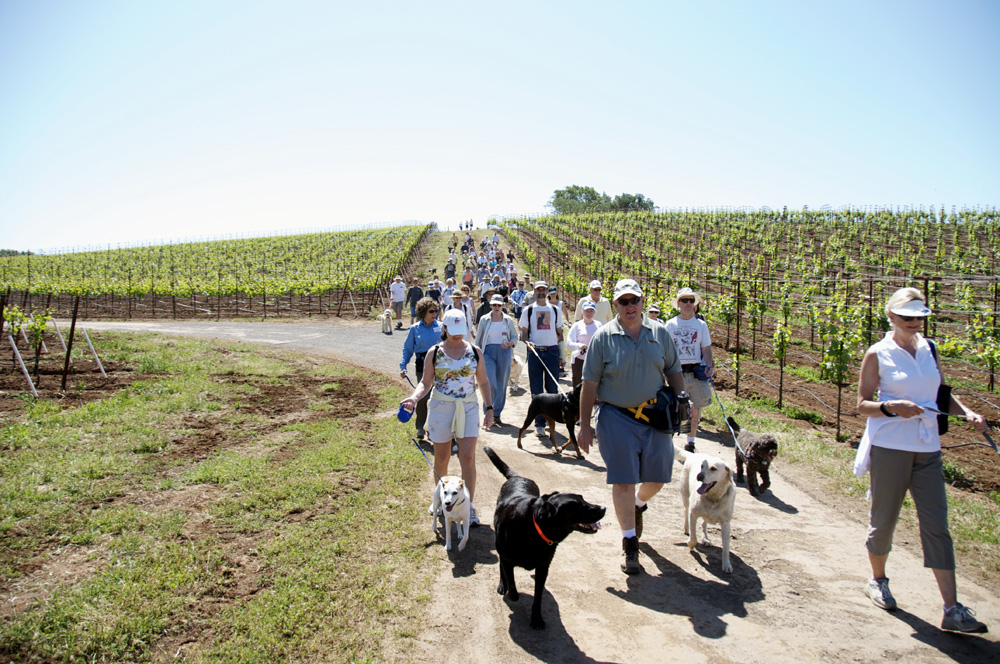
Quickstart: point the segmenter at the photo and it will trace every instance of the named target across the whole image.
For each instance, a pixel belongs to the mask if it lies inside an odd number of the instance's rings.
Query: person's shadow
[[[1000,645],[976,634],[965,634],[945,631],[906,611],[898,608],[889,614],[913,628],[912,638],[936,649],[954,661],[964,664],[994,664],[1000,660]]]
[[[609,587],[608,592],[651,610],[688,617],[696,634],[708,638],[721,638],[726,635],[727,624],[721,617],[728,614],[740,617],[747,616],[746,603],[762,601],[765,597],[758,574],[737,556],[730,552],[734,570],[732,574],[721,573],[721,548],[709,547],[709,560],[704,559],[701,552],[705,547],[701,544],[691,553],[705,569],[718,578],[706,580],[692,576],[668,560],[646,542],[639,546],[660,572],[654,575],[647,568],[646,573],[627,578],[628,589],[624,591]],[[685,542],[677,546],[688,546]]]

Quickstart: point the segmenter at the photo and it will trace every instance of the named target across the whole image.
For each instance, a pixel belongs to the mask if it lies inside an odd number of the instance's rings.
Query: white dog
[[[519,382],[524,366],[524,361],[514,353],[513,357],[509,381],[509,392],[512,393],[519,388]]]
[[[432,516],[432,532],[436,532],[436,525],[439,509],[445,530],[445,550],[452,550],[451,535],[451,525],[455,522],[457,535],[460,539],[458,550],[462,551],[466,545],[469,535],[469,522],[471,511],[471,500],[468,490],[462,478],[450,475],[442,477],[435,487],[433,498],[429,511]]]
[[[680,486],[685,518],[684,533],[689,536],[688,546],[692,551],[697,545],[696,528],[698,519],[702,518],[702,528],[705,545],[710,544],[707,534],[707,523],[720,524],[722,533],[722,571],[730,574],[733,570],[729,555],[730,548],[731,522],[734,510],[736,491],[732,470],[722,459],[699,453],[686,453],[679,448],[675,448],[679,459],[683,464]]]
[[[377,317],[381,322],[381,332],[387,334],[392,334],[392,324],[393,314],[390,309],[386,309],[382,314]]]

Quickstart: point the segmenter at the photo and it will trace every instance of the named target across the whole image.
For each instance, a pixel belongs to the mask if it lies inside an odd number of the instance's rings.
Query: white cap
[[[544,288],[548,289],[548,285],[545,281],[539,280],[534,283],[533,289]]]
[[[591,281],[589,285],[590,290],[597,289],[602,289],[602,285],[600,281],[595,279],[595,280]]]
[[[504,304],[504,300],[502,296],[498,294],[494,294],[490,300],[491,305],[497,304],[502,305]]]
[[[912,299],[899,306],[892,308],[891,312],[898,315],[916,317],[927,317],[932,313],[922,300]]]
[[[468,330],[466,316],[463,311],[456,309],[451,309],[444,314],[442,321],[442,325],[446,328],[449,335],[464,335],[468,334]]]
[[[616,301],[621,297],[625,295],[633,295],[639,297],[643,295],[640,287],[633,279],[621,279],[616,283],[614,291],[614,300]]]

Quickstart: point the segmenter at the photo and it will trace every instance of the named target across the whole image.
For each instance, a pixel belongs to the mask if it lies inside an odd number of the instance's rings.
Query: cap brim
[[[931,310],[924,304],[918,300],[912,300],[889,311],[895,314],[903,316],[924,317],[931,315]]]

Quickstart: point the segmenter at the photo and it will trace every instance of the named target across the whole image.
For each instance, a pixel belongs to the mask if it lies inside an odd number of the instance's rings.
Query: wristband
[[[485,410],[494,410],[494,407],[491,405],[486,407]]]
[[[891,413],[887,410],[886,406],[886,402],[880,402],[880,409],[883,414],[888,417],[898,417],[898,414]]]

